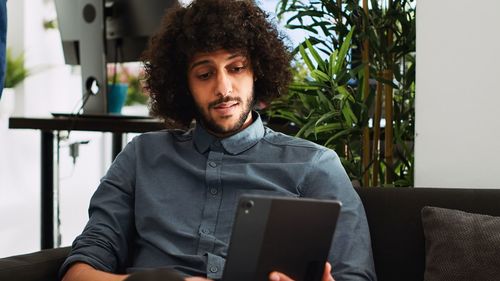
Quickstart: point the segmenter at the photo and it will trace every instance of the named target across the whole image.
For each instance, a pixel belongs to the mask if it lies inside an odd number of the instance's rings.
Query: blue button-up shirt
[[[133,139],[118,156],[102,180],[90,203],[89,212],[89,221],[82,234],[75,239],[70,254],[60,272],[65,272],[70,264],[78,261],[87,263],[98,269],[110,272],[130,272],[147,268],[173,268],[186,275],[199,275],[214,279],[221,278],[238,199],[242,193],[265,194],[283,196],[337,199],[343,203],[329,259],[333,266],[333,275],[337,281],[350,280],[375,280],[369,232],[363,206],[352,186],[336,154],[331,150],[308,141],[288,136],[264,127],[259,116],[254,113],[255,121],[243,131],[223,139],[218,139],[199,126],[187,132],[179,131],[162,131],[143,134]]]

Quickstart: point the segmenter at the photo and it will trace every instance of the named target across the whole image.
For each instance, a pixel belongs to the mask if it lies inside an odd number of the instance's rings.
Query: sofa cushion
[[[457,210],[425,206],[422,210],[422,220],[425,238],[426,260],[426,267],[423,279],[427,281],[468,280],[498,280],[500,273],[500,260],[497,256],[500,252],[500,217],[469,213]]]

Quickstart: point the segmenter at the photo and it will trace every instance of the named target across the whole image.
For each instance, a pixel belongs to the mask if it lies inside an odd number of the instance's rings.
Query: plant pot
[[[121,83],[118,83],[114,84],[108,84],[108,86],[107,91],[108,89],[107,98],[107,112],[111,114],[121,114],[121,112],[126,100],[128,88],[128,84]]]

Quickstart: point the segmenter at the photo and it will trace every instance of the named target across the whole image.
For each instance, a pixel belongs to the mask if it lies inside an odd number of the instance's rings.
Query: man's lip
[[[238,102],[223,102],[225,103],[221,103],[214,106],[215,109],[222,108],[229,108],[233,106],[238,104]]]

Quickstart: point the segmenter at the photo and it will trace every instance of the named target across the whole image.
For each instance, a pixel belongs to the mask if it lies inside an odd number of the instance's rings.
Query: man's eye
[[[210,78],[211,74],[211,72],[208,72],[200,74],[197,75],[198,79],[203,80],[208,80],[206,79]]]
[[[232,68],[232,72],[238,73],[243,72],[246,68],[246,66],[244,65],[242,66],[236,66]]]

